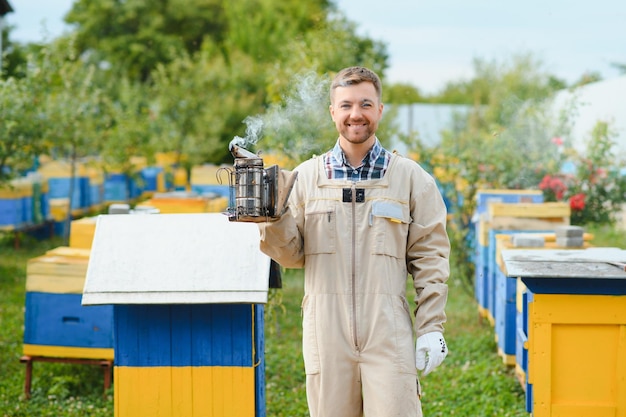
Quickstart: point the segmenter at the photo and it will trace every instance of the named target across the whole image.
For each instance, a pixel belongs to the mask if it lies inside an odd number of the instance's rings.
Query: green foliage
[[[396,83],[386,86],[383,92],[383,102],[393,104],[412,104],[426,101],[425,97],[422,96],[417,88],[409,84],[403,83]]]
[[[476,78],[463,86],[468,90],[462,94],[474,96],[475,104],[468,117],[458,116],[448,130],[443,133],[442,143],[432,150],[423,146],[417,137],[403,138],[417,154],[419,161],[430,171],[440,183],[452,205],[451,211],[452,221],[449,228],[455,263],[466,269],[458,276],[467,279],[464,288],[471,289],[473,272],[470,227],[475,208],[475,196],[478,189],[507,189],[536,188],[546,172],[552,172],[559,169],[562,158],[556,145],[550,143],[550,139],[568,133],[571,115],[566,113],[556,117],[549,111],[553,82],[541,69],[541,63],[528,54],[521,54],[504,63],[475,61]]]
[[[42,134],[45,121],[45,116],[40,110],[41,103],[44,99],[43,92],[28,83],[12,78],[0,81],[0,139],[0,185],[17,174],[20,169],[24,169],[32,165],[34,156],[46,148],[42,140]]]
[[[186,156],[186,164],[197,164],[208,161],[220,162],[227,159],[228,151],[228,144],[235,134],[241,132],[243,128],[242,121],[247,115],[260,113],[262,109],[265,75],[263,68],[250,57],[237,51],[230,54],[236,63],[228,63],[222,55],[213,50],[204,50],[193,58],[188,56],[180,58],[167,65],[159,66],[153,74],[154,83],[152,87],[152,94],[156,130],[154,138],[157,148]]]
[[[109,0],[94,2],[78,0],[65,20],[76,28],[71,35],[32,51],[27,64],[20,66],[21,78],[3,89],[3,100],[23,105],[14,106],[4,128],[11,137],[0,155],[0,164],[21,167],[43,152],[50,152],[56,157],[80,158],[86,156],[96,156],[108,165],[127,173],[132,170],[130,156],[142,156],[152,161],[155,152],[175,152],[185,166],[209,162],[217,163],[231,161],[227,145],[235,135],[243,135],[245,118],[261,116],[269,107],[275,109],[292,88],[291,78],[308,71],[324,75],[348,65],[367,65],[382,73],[386,66],[387,55],[383,44],[355,35],[355,26],[336,12],[332,4],[325,0],[313,2],[254,0],[223,2],[212,0],[125,1]],[[313,145],[328,138],[322,136],[304,138]],[[279,150],[283,136],[274,134]],[[299,119],[306,119],[306,107]]]
[[[134,80],[147,80],[152,70],[160,63],[167,63],[178,57],[178,51],[194,52],[199,50],[205,37],[219,40],[223,36],[226,23],[224,19],[223,2],[216,0],[205,0],[185,1],[131,0],[127,1],[109,0],[97,1],[77,0],[66,17],[66,22],[75,25],[78,48],[81,53],[89,50],[96,62],[105,61],[114,67],[122,68],[127,76]]]

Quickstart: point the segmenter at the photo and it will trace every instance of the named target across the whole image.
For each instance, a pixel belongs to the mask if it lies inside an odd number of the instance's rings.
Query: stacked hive
[[[70,247],[58,247],[28,261],[27,266],[23,352],[22,360],[26,365],[25,394],[30,396],[32,365],[33,361],[61,362],[95,364],[103,366],[105,390],[110,384],[112,363],[114,358],[113,337],[113,306],[82,307],[81,301],[90,255],[90,249],[95,229],[95,217],[71,221]]]
[[[47,180],[49,196],[50,200],[63,200],[66,207],[71,196],[71,210],[73,215],[78,215],[89,209],[91,205],[90,198],[91,192],[89,188],[90,179],[86,167],[81,163],[77,163],[75,167],[73,182],[72,181],[72,167],[70,163],[65,161],[50,161],[45,163],[38,169],[38,173]],[[64,204],[58,204],[60,207]]]
[[[48,200],[48,182],[35,172],[34,174],[12,180],[7,183],[0,186],[0,230],[19,230],[25,227],[40,224],[48,219],[50,215]]]
[[[589,234],[584,234],[582,228],[575,226],[560,226],[555,228],[554,232],[546,233],[518,232],[510,234],[495,234],[496,245],[495,294],[494,308],[495,312],[495,326],[496,340],[499,354],[507,365],[516,366],[516,373],[522,382],[524,378],[524,371],[523,332],[519,329],[525,328],[518,320],[521,312],[519,298],[525,289],[519,287],[520,283],[516,278],[507,277],[502,257],[502,250],[533,249],[577,249],[589,247],[593,236]],[[576,245],[572,245],[573,241],[567,242],[560,239],[562,235],[577,236]]]
[[[59,247],[40,256],[29,260],[27,266],[25,316],[25,326],[23,352],[25,356],[36,357],[108,359],[113,360],[112,319],[112,308],[108,306],[87,308],[81,306],[82,293],[89,259],[89,249],[65,247]]]
[[[486,265],[483,283],[485,298],[484,313],[492,325],[495,325],[496,272],[499,268],[496,262],[496,234],[510,234],[522,232],[554,232],[555,228],[569,225],[570,208],[567,203],[490,203],[486,215],[481,217],[477,232],[479,244],[486,250]]]
[[[543,193],[539,190],[518,190],[496,189],[483,189],[476,192],[476,210],[474,214],[471,231],[472,241],[474,251],[473,255],[473,259],[475,267],[475,297],[478,304],[479,314],[483,317],[488,317],[488,289],[487,285],[488,269],[488,233],[486,226],[489,220],[489,205],[493,203],[523,203],[530,204],[543,202]]]
[[[197,213],[222,212],[226,211],[228,204],[228,199],[225,197],[217,196],[213,194],[207,195],[197,195],[196,193],[180,192],[171,192],[169,193],[157,193],[150,199],[144,202],[143,204],[156,208],[159,212],[164,214],[181,213]]]
[[[232,166],[220,166],[208,164],[193,167],[191,171],[190,184],[191,191],[199,195],[216,195],[228,198],[229,196],[229,173],[226,169],[232,169]]]

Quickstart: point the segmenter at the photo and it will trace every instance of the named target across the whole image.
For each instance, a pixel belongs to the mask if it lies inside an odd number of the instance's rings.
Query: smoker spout
[[[232,140],[229,145],[229,149],[232,155],[236,158],[258,158],[258,155],[255,154],[249,151],[244,148],[239,146],[234,143],[236,141]]]

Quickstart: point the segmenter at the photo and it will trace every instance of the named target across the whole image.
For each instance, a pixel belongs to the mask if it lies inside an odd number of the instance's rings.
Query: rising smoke
[[[316,74],[313,70],[293,76],[292,88],[283,98],[281,102],[270,106],[266,113],[248,117],[242,122],[247,125],[245,137],[236,136],[231,143],[246,148],[257,146],[267,149],[276,149],[297,160],[318,151],[331,143],[334,132],[328,110],[329,101],[328,94],[329,80]]]

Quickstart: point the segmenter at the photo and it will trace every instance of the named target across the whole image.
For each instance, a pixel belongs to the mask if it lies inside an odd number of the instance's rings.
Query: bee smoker
[[[229,182],[232,206],[228,208],[228,216],[230,221],[253,222],[264,222],[278,219],[284,210],[288,196],[295,180],[296,175],[279,169],[278,164],[265,168],[261,157],[231,142],[228,148],[235,158],[233,168],[230,172]],[[287,181],[286,188],[282,186],[285,179]]]

